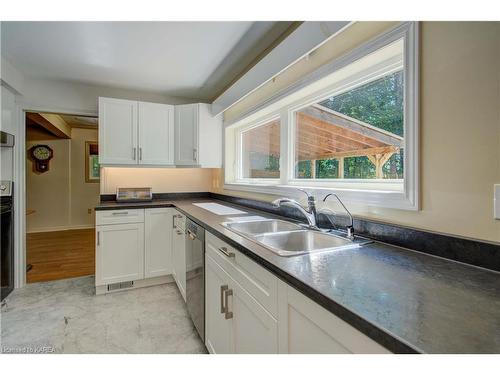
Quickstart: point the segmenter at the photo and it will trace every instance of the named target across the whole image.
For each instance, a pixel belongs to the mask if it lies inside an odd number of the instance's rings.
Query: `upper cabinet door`
[[[137,140],[138,126],[138,119],[137,114],[138,106],[136,101],[123,100],[108,98],[99,98],[99,160],[100,164],[123,164],[128,165],[133,164],[137,164],[138,156],[138,144]]]
[[[139,102],[138,107],[139,130],[138,137],[138,160],[139,164],[156,165],[174,165],[174,106],[170,105],[153,103]]]
[[[199,104],[175,105],[175,165],[197,165],[199,152],[198,145]]]

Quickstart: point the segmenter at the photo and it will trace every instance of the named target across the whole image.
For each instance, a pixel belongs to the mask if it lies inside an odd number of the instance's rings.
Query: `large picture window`
[[[355,88],[313,104],[295,112],[295,177],[305,179],[403,179],[404,163],[404,78],[402,69]]]
[[[280,176],[280,169],[279,165],[280,155],[280,118],[273,120],[241,132],[241,166],[242,178],[246,179],[261,178],[269,178],[278,179]]]
[[[225,188],[283,194],[292,187],[309,188],[325,194],[333,190],[347,200],[383,206],[410,209],[418,209],[418,107],[418,64],[416,23],[408,22],[367,43],[343,58],[340,64],[332,63],[332,71],[307,85],[277,99],[261,109],[226,127]]]

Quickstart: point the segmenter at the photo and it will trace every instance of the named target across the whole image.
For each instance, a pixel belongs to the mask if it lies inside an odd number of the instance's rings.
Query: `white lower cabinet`
[[[224,303],[225,291],[229,290],[230,278],[223,270],[210,256],[206,255],[205,269],[205,343],[209,352],[215,354],[222,354],[233,353],[231,340],[232,328],[232,321],[225,316]]]
[[[172,241],[172,266],[173,264],[172,275],[185,302],[186,300],[186,262],[185,239],[185,216],[174,210],[173,218]]]
[[[241,354],[272,354],[278,352],[278,321],[267,311],[246,291],[237,283],[232,283],[233,297],[228,302],[229,308],[233,313],[233,341],[234,353]]]
[[[109,291],[124,288],[146,286],[168,282],[173,269],[172,252],[172,208],[150,208],[146,209],[125,209],[96,211],[96,270],[95,277],[96,293],[101,294]],[[131,281],[134,281],[133,285],[109,285]]]
[[[206,233],[206,259],[205,263],[206,291],[206,322],[205,343],[210,353],[331,353],[390,353],[380,345],[284,282],[255,262],[210,233]]]
[[[239,354],[254,353],[278,353],[278,325],[276,320],[247,292],[225,272],[222,268],[211,256],[206,254],[206,322],[205,343],[210,353],[224,354],[233,353]]]
[[[389,351],[353,327],[348,324],[284,282],[279,281],[278,289],[279,323],[279,353],[304,354],[346,354],[350,353],[361,354],[377,353],[384,354],[390,353]]]
[[[172,274],[173,263],[172,258],[172,246],[168,245],[172,243],[172,233],[170,229],[172,226],[172,219],[173,208],[152,208],[150,209],[145,209],[144,221],[145,235],[145,258],[144,277],[146,278],[163,276]]]
[[[128,281],[138,280],[144,278],[144,227],[143,223],[132,223],[128,224],[121,224],[97,226],[96,247],[96,286]]]

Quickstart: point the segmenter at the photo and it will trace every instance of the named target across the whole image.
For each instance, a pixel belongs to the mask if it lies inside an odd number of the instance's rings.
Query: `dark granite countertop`
[[[125,203],[114,201],[101,201],[99,205],[95,207],[96,211],[108,210],[123,209],[133,209],[150,208],[173,207],[175,200],[169,199],[171,200],[155,199],[151,201],[141,202],[129,202]]]
[[[289,257],[280,257],[265,248],[226,229],[219,224],[236,215],[220,216],[193,205],[194,202],[217,202],[213,199],[166,200],[144,203],[124,204],[113,202],[103,202],[96,210],[102,209],[168,207],[174,206],[213,234],[227,242],[330,311],[393,352],[404,353],[500,353],[500,273],[410,250],[375,242],[360,248]],[[233,206],[252,215],[269,217],[273,215],[224,202],[218,202],[227,206]]]

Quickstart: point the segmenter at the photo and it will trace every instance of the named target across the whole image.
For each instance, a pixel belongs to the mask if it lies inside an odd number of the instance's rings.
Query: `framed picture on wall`
[[[99,162],[98,143],[94,141],[85,141],[85,158],[86,162],[85,175],[85,179],[86,183],[98,183],[100,180],[100,171]]]

